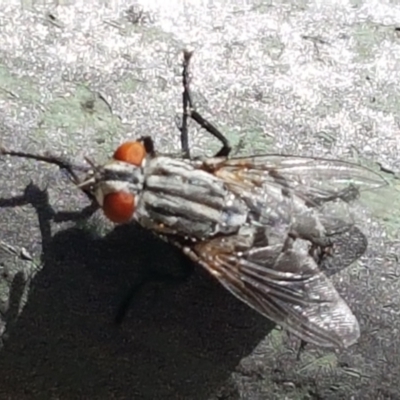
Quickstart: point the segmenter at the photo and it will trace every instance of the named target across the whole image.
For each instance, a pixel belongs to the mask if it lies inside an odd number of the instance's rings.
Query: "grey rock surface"
[[[384,172],[392,186],[364,198],[369,214],[360,214],[359,224],[369,238],[369,249],[357,263],[331,277],[361,323],[361,341],[341,353],[307,347],[297,360],[298,343],[225,292],[208,274],[147,232],[131,226],[112,229],[97,215],[87,224],[52,224],[49,203],[57,210],[79,210],[88,202],[55,167],[7,157],[0,159],[0,337],[0,399],[398,399],[400,382],[400,285],[399,252],[400,198],[395,174],[400,168],[399,96],[400,66],[400,5],[393,1],[356,0],[328,1],[265,1],[257,0],[163,1],[61,0],[54,2],[0,0],[0,144],[13,149],[61,154],[80,164],[86,155],[100,162],[123,140],[151,134],[161,152],[178,152],[180,143],[175,118],[181,107],[181,50],[189,46],[195,49],[192,69],[195,98],[198,108],[224,131],[239,154],[277,152],[338,158],[359,162]],[[178,279],[157,283],[140,291],[122,327],[113,325],[114,312],[126,292],[152,270],[180,279],[190,267],[195,271],[181,284]],[[191,146],[195,155],[213,154],[219,144],[191,124]]]

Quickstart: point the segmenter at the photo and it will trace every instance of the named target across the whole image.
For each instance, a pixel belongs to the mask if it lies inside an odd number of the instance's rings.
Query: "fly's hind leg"
[[[190,118],[197,122],[204,129],[221,142],[222,146],[215,156],[216,157],[222,156],[227,157],[230,153],[232,148],[228,140],[217,128],[198,113],[194,107],[190,87],[190,78],[189,69],[191,58],[193,54],[193,51],[184,50],[183,55],[183,70],[182,74],[183,88],[182,100],[183,104],[183,112],[181,125],[179,127],[181,134],[181,147],[184,158],[190,158],[190,152],[188,134],[188,119]]]

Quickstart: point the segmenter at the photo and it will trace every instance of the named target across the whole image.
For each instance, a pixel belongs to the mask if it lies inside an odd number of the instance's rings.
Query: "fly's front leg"
[[[61,170],[65,170],[68,174],[71,181],[78,185],[79,179],[74,170],[82,170],[86,172],[89,170],[84,167],[74,166],[67,160],[60,157],[49,155],[40,155],[22,152],[10,150],[0,146],[0,155],[2,155],[20,158],[30,159],[51,164],[58,166]]]
[[[184,51],[183,70],[182,74],[183,88],[182,100],[183,102],[183,110],[182,123],[179,128],[181,132],[181,146],[184,159],[185,158],[190,158],[190,153],[188,135],[188,118],[190,117],[209,133],[221,142],[222,148],[216,153],[215,157],[225,156],[226,158],[230,153],[232,148],[227,138],[213,125],[199,114],[194,107],[190,87],[190,77],[189,70],[190,62],[193,52],[186,50]]]
[[[60,157],[49,155],[39,155],[28,153],[8,150],[0,146],[0,155],[22,158],[32,159],[38,161],[58,166],[62,170],[66,171],[70,180],[77,186],[81,183],[79,178],[75,171],[81,171],[88,172],[89,168],[74,165],[67,160]],[[89,218],[99,207],[94,197],[90,191],[85,189],[81,189],[83,193],[87,196],[90,202],[90,205],[79,211],[74,211],[56,212],[47,202],[46,207],[46,213],[50,218],[56,222],[75,221]],[[11,207],[24,204],[33,204],[36,209],[37,199],[42,196],[38,194],[43,192],[31,183],[27,187],[23,196],[14,199],[3,199],[0,202],[0,207]]]

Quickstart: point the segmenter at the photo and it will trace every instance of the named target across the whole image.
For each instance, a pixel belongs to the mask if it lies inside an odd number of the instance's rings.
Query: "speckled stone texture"
[[[379,170],[391,181],[389,187],[362,200],[369,213],[354,210],[369,241],[369,251],[356,263],[331,278],[360,321],[361,341],[339,354],[308,346],[297,360],[298,341],[273,326],[230,295],[204,271],[147,232],[134,227],[120,227],[114,230],[97,215],[85,224],[51,224],[48,203],[58,210],[82,208],[88,202],[55,167],[24,160],[0,158],[0,239],[4,245],[0,253],[0,331],[3,346],[0,352],[0,399],[246,399],[399,399],[400,376],[399,319],[400,289],[399,251],[400,201],[396,173],[400,168],[399,96],[400,68],[400,3],[386,0],[234,1],[212,0],[73,1],[0,0],[0,144],[19,150],[62,154],[81,164],[85,155],[102,162],[121,141],[150,134],[161,152],[177,152],[180,143],[175,121],[181,106],[181,49],[191,46],[195,51],[192,68],[196,106],[227,135],[237,154],[275,152],[334,157],[359,162]],[[179,279],[188,267],[195,270],[183,283],[178,279],[152,284],[140,291],[123,325],[118,328],[112,322],[116,308],[126,292],[147,273],[157,271]],[[213,154],[219,143],[191,124],[191,146],[195,155]]]

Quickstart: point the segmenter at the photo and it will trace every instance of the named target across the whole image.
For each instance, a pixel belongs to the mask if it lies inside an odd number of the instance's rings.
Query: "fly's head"
[[[81,188],[93,194],[103,211],[105,216],[112,222],[119,224],[126,223],[132,220],[137,206],[144,183],[144,176],[143,169],[145,165],[147,156],[146,150],[142,142],[134,141],[122,143],[114,153],[112,158],[105,164],[101,166],[97,166],[92,163],[93,171],[79,186]]]

